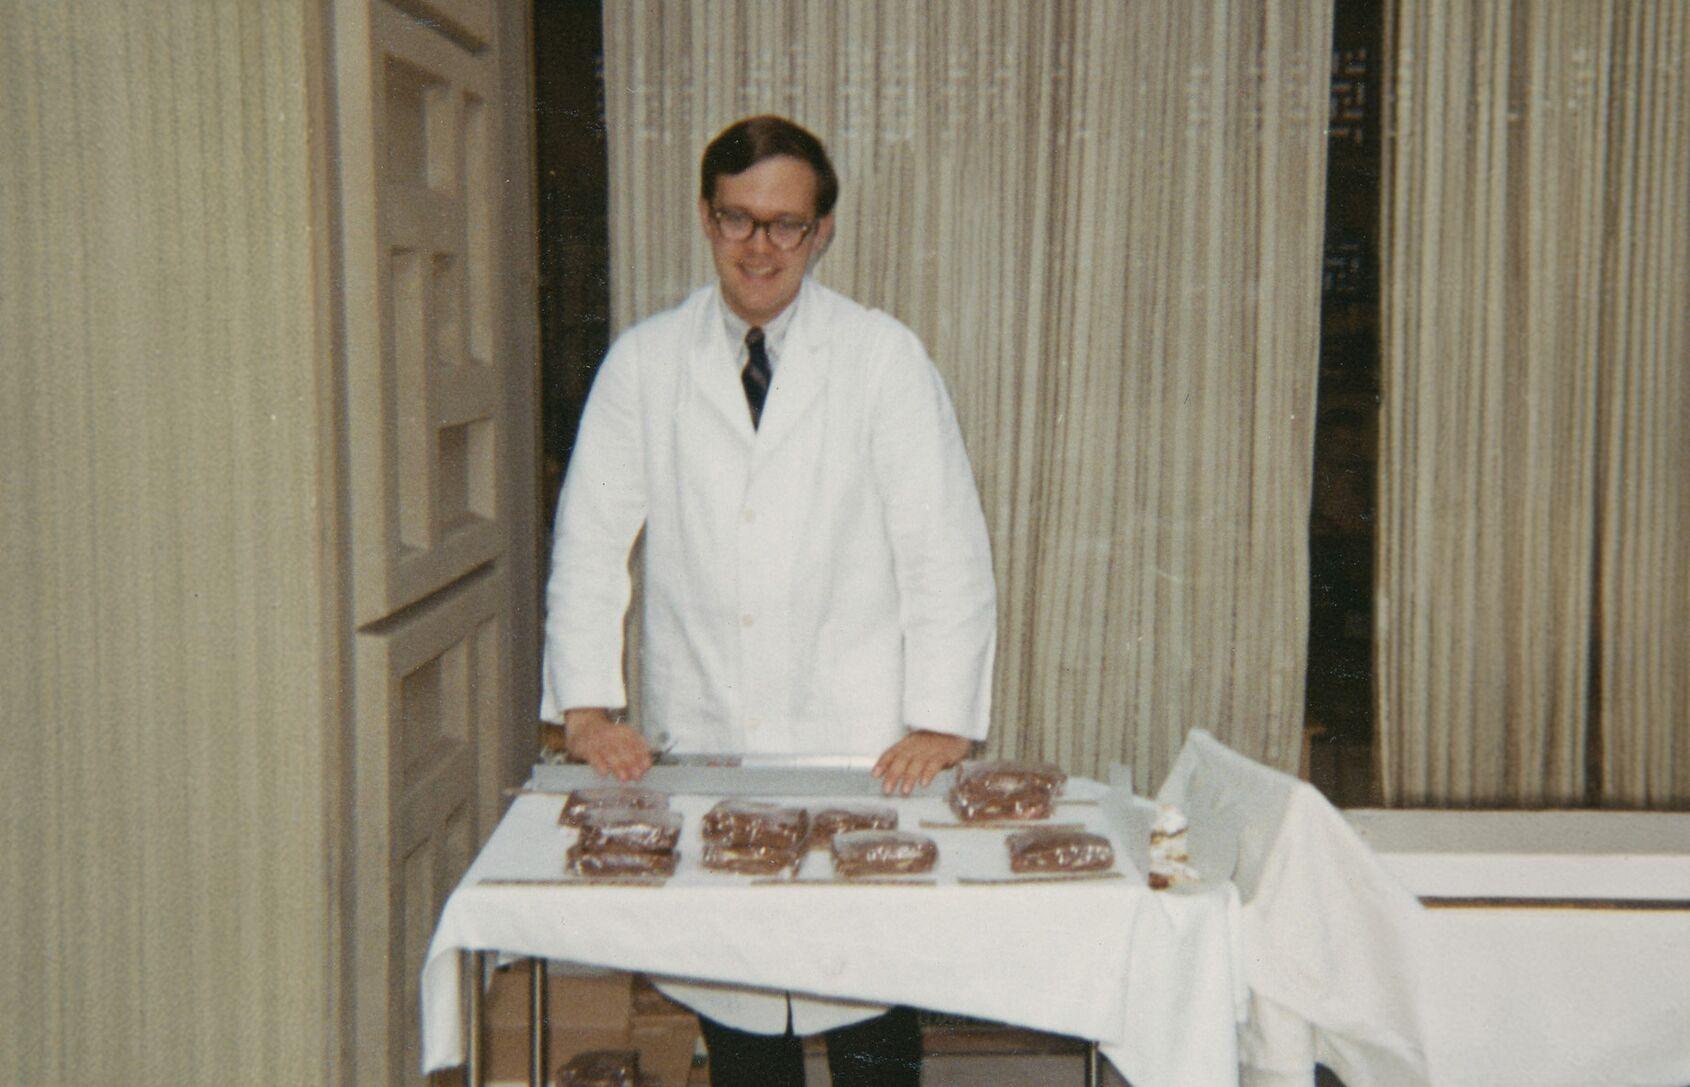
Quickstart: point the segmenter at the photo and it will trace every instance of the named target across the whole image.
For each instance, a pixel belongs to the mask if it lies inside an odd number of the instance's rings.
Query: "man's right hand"
[[[606,708],[575,708],[565,712],[566,750],[569,755],[587,762],[600,776],[613,776],[624,782],[639,780],[652,764],[652,753],[642,734],[630,725],[615,722]]]

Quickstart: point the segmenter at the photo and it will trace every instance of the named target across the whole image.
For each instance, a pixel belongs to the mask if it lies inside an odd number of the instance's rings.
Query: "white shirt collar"
[[[785,336],[801,303],[805,291],[802,286],[794,298],[774,319],[763,326],[766,347],[772,370],[782,350]],[[742,359],[748,352],[743,340],[751,325],[732,311],[718,291],[718,305],[724,321],[730,343],[737,345],[738,354]]]

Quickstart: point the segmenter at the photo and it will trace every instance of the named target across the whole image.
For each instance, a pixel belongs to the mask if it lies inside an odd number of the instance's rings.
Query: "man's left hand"
[[[908,796],[917,785],[927,786],[939,772],[956,764],[969,754],[974,741],[958,735],[927,730],[914,730],[886,751],[877,761],[873,769],[873,776],[882,781],[883,793],[889,795],[898,790]]]

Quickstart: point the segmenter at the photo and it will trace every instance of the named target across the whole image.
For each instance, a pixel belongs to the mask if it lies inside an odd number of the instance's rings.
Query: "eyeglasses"
[[[710,212],[720,234],[729,241],[743,242],[751,239],[760,227],[770,242],[777,250],[790,251],[798,248],[816,225],[816,221],[782,217],[771,220],[762,220],[736,209],[716,208]]]

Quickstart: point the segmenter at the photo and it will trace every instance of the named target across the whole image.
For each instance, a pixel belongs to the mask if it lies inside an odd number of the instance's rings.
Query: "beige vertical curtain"
[[[341,910],[353,883],[338,850],[346,765],[340,738],[354,717],[335,694],[344,674],[335,647],[334,476],[339,369],[327,288],[329,211],[320,189],[330,172],[314,141],[324,21],[320,4],[18,3],[0,0],[0,622],[0,1083],[172,1085],[261,1080],[305,1086],[343,1082],[349,935]]]
[[[1606,148],[1609,218],[1604,247],[1599,382],[1602,471],[1599,516],[1597,699],[1602,803],[1619,806],[1690,806],[1690,66],[1690,2],[1677,1],[1616,5],[1611,33],[1615,43]]]
[[[674,302],[711,273],[695,214],[697,159],[708,138],[740,116],[773,110],[797,118],[827,141],[843,179],[836,240],[817,277],[904,320],[920,334],[953,390],[991,526],[1002,608],[992,747],[1000,753],[1049,758],[1083,774],[1126,761],[1143,789],[1159,781],[1188,727],[1202,726],[1268,762],[1294,767],[1300,747],[1306,641],[1308,514],[1330,24],[1329,5],[1075,2],[614,2],[606,5],[606,87],[611,149],[613,311],[619,328]]]
[[[1671,744],[1673,684],[1684,721],[1684,442],[1684,339],[1683,3],[1497,3],[1490,0],[1400,0],[1389,7],[1390,73],[1384,188],[1385,298],[1377,636],[1378,748],[1384,794],[1393,803],[1567,804],[1586,799],[1594,693],[1628,707],[1629,724],[1613,718],[1612,749],[1658,750]],[[1593,635],[1604,648],[1593,674]],[[1676,583],[1675,601],[1653,596]],[[1634,402],[1651,386],[1662,399]]]

